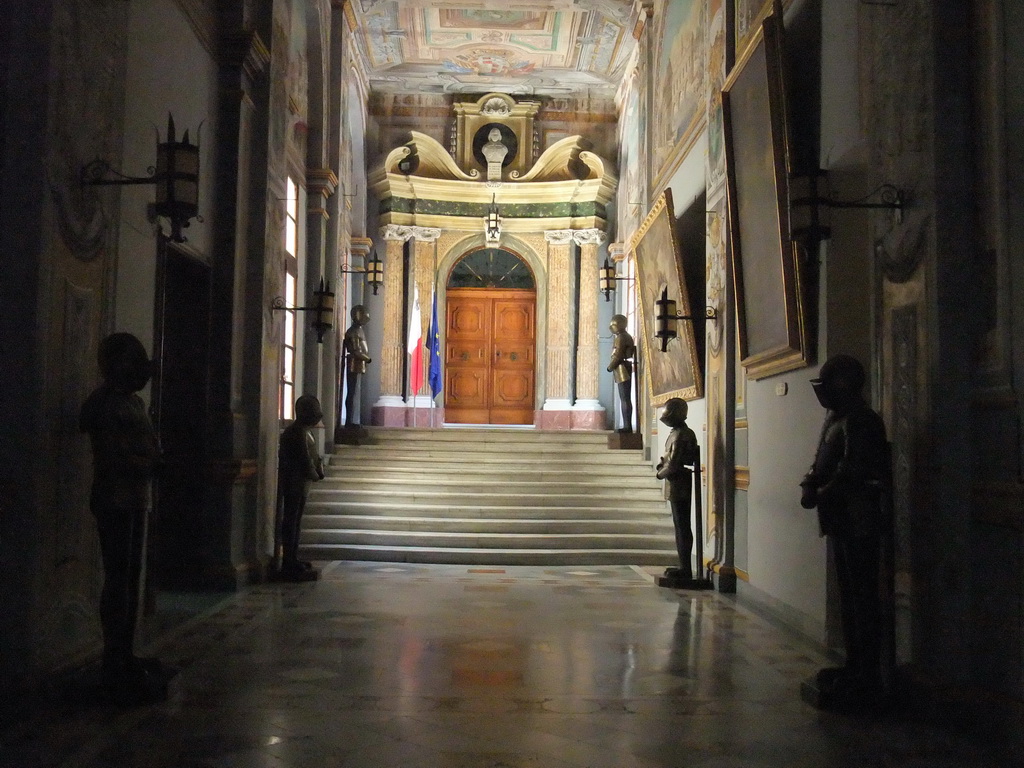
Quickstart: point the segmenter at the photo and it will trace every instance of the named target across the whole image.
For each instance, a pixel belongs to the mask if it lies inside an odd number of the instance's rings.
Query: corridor
[[[39,720],[29,720],[0,740],[0,765],[6,767],[147,768],[764,768],[969,767],[1012,765],[1010,756],[987,755],[962,737],[891,717],[873,719],[821,713],[800,702],[799,683],[826,661],[809,645],[715,593],[678,593],[654,587],[648,571],[624,566],[541,568],[335,562],[324,565],[321,582],[302,585],[260,585],[222,601],[162,637],[148,649],[179,669],[168,703],[128,710],[66,703]]]

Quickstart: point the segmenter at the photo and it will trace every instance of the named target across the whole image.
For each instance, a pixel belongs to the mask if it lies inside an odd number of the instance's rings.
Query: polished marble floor
[[[461,768],[892,768],[940,768],[1011,765],[1014,756],[992,753],[963,736],[893,717],[859,717],[818,712],[799,700],[799,682],[826,662],[814,648],[718,594],[659,590],[644,570],[627,567],[530,568],[330,563],[316,584],[259,586],[223,600],[163,636],[153,647],[163,660],[180,668],[167,703],[122,710],[77,699],[56,704],[0,736],[0,765],[21,768]]]

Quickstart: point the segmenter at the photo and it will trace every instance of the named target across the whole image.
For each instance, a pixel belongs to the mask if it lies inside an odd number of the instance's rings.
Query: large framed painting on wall
[[[773,14],[765,19],[722,88],[729,206],[730,239],[737,308],[741,361],[749,377],[757,379],[808,365],[809,351],[800,270],[789,228],[789,145],[782,54],[782,16]]]
[[[666,188],[634,236],[632,243],[637,271],[638,293],[646,377],[653,406],[664,404],[669,398],[680,397],[689,400],[703,397],[703,382],[693,321],[678,321],[678,337],[670,341],[666,352],[660,352],[660,343],[655,340],[655,302],[667,287],[669,299],[676,300],[679,314],[691,316],[689,296],[676,236],[671,191]]]

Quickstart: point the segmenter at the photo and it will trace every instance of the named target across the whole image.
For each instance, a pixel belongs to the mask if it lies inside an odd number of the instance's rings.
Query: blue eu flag
[[[436,289],[433,293],[431,321],[428,334],[429,368],[428,382],[431,390],[432,397],[436,397],[442,391],[441,365],[439,335],[437,311],[437,297]]]

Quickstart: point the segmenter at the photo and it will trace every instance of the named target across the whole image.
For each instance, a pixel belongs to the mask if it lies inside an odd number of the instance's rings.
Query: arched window
[[[461,259],[450,272],[447,288],[490,288],[531,289],[535,287],[533,275],[526,263],[515,254],[507,250],[499,248],[484,248],[472,252]]]

